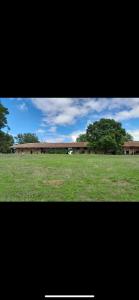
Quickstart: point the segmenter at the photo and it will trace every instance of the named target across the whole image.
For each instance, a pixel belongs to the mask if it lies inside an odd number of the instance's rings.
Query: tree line
[[[14,137],[8,133],[10,129],[7,123],[7,116],[9,113],[8,109],[6,107],[5,108],[1,102],[0,103],[0,153],[9,153],[11,152],[11,148],[10,148],[14,143],[14,138],[15,138],[15,142],[19,144],[26,143],[32,143],[39,142],[39,140],[36,134],[32,133],[30,133],[18,134],[16,137]],[[3,132],[5,131],[1,130],[5,128],[7,128],[7,132]]]
[[[0,103],[0,152],[5,153],[11,152],[10,150],[10,146],[12,146],[14,142],[13,136],[9,134],[2,131],[2,129],[6,127],[8,132],[9,128],[7,124],[7,115],[9,114],[8,109],[3,106],[1,102]]]
[[[88,147],[95,153],[104,153],[121,154],[123,151],[122,145],[123,147],[124,142],[133,140],[133,137],[123,128],[121,123],[116,121],[112,119],[104,119],[100,119],[100,120],[88,125],[85,134],[80,134],[76,141],[79,142],[88,142]],[[10,147],[14,144],[14,139],[17,144],[32,143],[40,142],[36,134],[32,133],[28,133],[20,134],[13,138],[9,133],[10,128],[8,127],[7,120],[7,116],[9,113],[8,109],[0,102],[0,153],[10,153],[11,151]],[[7,128],[7,133],[1,130],[4,128]]]

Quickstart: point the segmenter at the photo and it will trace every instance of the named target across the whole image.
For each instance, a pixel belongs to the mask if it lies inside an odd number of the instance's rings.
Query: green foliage
[[[126,132],[126,136],[124,138],[124,142],[131,141],[133,141],[133,138],[131,134],[127,133]]]
[[[0,131],[0,153],[10,153],[11,151],[10,145],[11,147],[14,143],[14,141],[13,136],[12,136],[7,133],[3,133],[5,132]]]
[[[6,126],[7,124],[7,120],[6,115],[9,114],[8,109],[3,106],[1,102],[0,103],[0,130]]]
[[[19,134],[15,137],[16,143],[20,144],[31,143],[38,143],[39,141],[37,135],[32,133],[26,133],[22,134]]]
[[[68,150],[64,149],[48,149],[47,152],[49,154],[67,154],[68,152]]]
[[[98,145],[98,149],[96,150],[100,151],[99,150],[105,153],[116,153],[117,151],[117,145],[115,139],[109,135],[105,136],[102,136],[99,140]]]
[[[110,153],[117,154],[122,153],[122,145],[123,145],[125,141],[132,140],[132,136],[127,133],[120,123],[112,119],[100,119],[100,121],[97,121],[92,124],[89,125],[86,132],[86,136],[89,143],[89,147],[93,149],[96,153],[102,152],[103,153]]]
[[[80,134],[78,138],[77,136],[76,142],[87,142],[87,138],[86,133],[84,134]]]
[[[7,133],[5,133],[2,131],[1,130],[3,128],[7,126],[7,130],[8,129],[10,128],[7,125],[7,120],[6,115],[9,114],[8,109],[3,106],[1,102],[0,101],[0,152],[3,153],[10,153],[11,151],[10,146],[12,146],[14,142],[14,140],[12,136]]]

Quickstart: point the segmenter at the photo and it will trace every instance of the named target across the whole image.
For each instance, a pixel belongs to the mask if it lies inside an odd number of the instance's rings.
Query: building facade
[[[35,143],[19,144],[13,145],[11,148],[13,152],[20,153],[26,153],[30,154],[37,153],[35,154],[42,153],[68,153],[71,149],[73,152],[74,153],[88,153],[88,149],[87,144],[86,142],[76,142],[72,143]]]
[[[130,142],[125,142],[123,147],[124,151],[125,156],[127,154],[134,155],[139,154],[139,141],[128,141]]]
[[[87,142],[76,142],[72,143],[36,143],[18,144],[14,145],[11,147],[12,151],[17,153],[22,154],[26,153],[30,154],[37,153],[35,154],[44,153],[69,153],[69,151],[73,151],[73,153],[93,153],[87,146]],[[123,152],[126,156],[126,154],[133,155],[139,154],[139,141],[128,141],[130,142],[125,142],[123,146]]]

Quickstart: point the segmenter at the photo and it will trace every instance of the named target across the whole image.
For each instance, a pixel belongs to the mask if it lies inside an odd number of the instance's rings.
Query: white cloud
[[[129,132],[133,137],[135,141],[139,141],[139,129],[135,129],[137,130],[128,130],[128,134]]]
[[[65,139],[61,137],[62,138],[58,137],[54,139],[52,138],[48,138],[47,141],[49,143],[61,143],[65,141]]]
[[[99,119],[102,117],[106,117],[113,118],[118,121],[128,120],[139,117],[139,98],[81,98],[31,98],[32,102],[36,108],[42,111],[43,118],[42,119],[42,126],[51,125],[69,125],[75,123],[77,119],[92,114],[91,118]],[[22,98],[18,98],[18,100],[23,100]]]
[[[76,131],[72,132],[69,136],[69,138],[72,140],[70,141],[76,142],[77,137],[81,134],[84,134],[86,132],[84,131]]]
[[[45,130],[40,128],[35,132],[38,133],[45,133]]]
[[[27,111],[28,109],[28,108],[25,102],[22,103],[18,105],[18,109],[21,111]]]
[[[78,117],[79,118],[87,115],[91,110],[95,112],[99,112],[103,110],[108,104],[108,100],[109,99],[105,99],[105,103],[101,100],[86,98],[82,99],[72,98],[40,98],[33,98],[32,101],[35,106],[42,111],[43,117],[42,122],[43,120],[43,124],[60,125],[67,125],[75,123]]]
[[[50,140],[54,142],[58,140],[59,141],[75,141],[78,135],[85,132],[81,131],[74,131],[70,134],[64,135],[56,133],[57,126],[62,126],[71,125],[82,118],[87,117],[89,121],[87,123],[86,128],[88,124],[100,119],[101,118],[113,118],[118,121],[130,120],[131,119],[139,118],[139,98],[31,98],[30,101],[32,101],[33,105],[42,112],[42,122],[40,126],[41,127],[45,128],[45,130],[40,128],[38,130],[42,133],[46,133],[46,140]],[[135,140],[139,140],[139,130],[138,129],[128,131],[133,135]],[[24,99],[17,99],[23,102],[19,105],[21,110],[26,110],[26,104]]]
[[[57,129],[57,128],[58,127],[54,126],[50,128],[49,127],[48,132],[55,133]]]
[[[46,123],[43,122],[39,125],[42,127],[46,127],[47,126]]]
[[[58,134],[48,134],[40,140],[42,140],[42,141],[51,143],[58,142],[66,142],[69,138],[69,136],[68,135]]]
[[[130,119],[139,118],[139,104],[135,105],[132,109],[129,110],[126,110],[119,112],[115,115],[115,118],[117,121],[122,120],[126,120]]]
[[[84,131],[73,131],[72,133],[68,134],[60,134],[54,133],[50,134],[52,133],[47,133],[45,137],[42,138],[43,141],[52,142],[76,142],[76,138],[81,134],[85,133],[85,129]]]
[[[92,117],[99,118],[105,116],[107,110],[107,116],[115,119],[119,121],[139,117],[139,98],[110,98],[112,99],[106,98],[81,98],[83,99],[77,98],[33,98],[32,101],[35,107],[42,111],[42,126],[49,125],[55,126],[60,125],[70,125],[76,122],[76,120],[92,113]],[[109,110],[109,115],[108,113]]]
[[[139,118],[139,98],[113,98],[110,100],[109,98],[109,106],[105,109],[107,109],[107,112],[102,111],[102,113],[101,117],[114,119],[117,121],[121,121],[128,120],[132,119]],[[100,119],[100,115],[95,115],[99,118],[97,119]],[[113,111],[114,109],[115,111],[115,112]]]

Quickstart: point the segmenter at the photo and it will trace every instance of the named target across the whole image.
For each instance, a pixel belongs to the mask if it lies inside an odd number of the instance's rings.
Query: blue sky
[[[77,136],[81,133],[84,133],[88,124],[100,119],[101,118],[113,118],[121,123],[126,130],[134,136],[134,140],[139,140],[139,98],[0,98],[0,100],[9,111],[8,120],[8,124],[10,128],[10,132],[14,137],[19,133],[25,133],[29,132],[36,133],[41,141],[54,142],[75,141]]]

